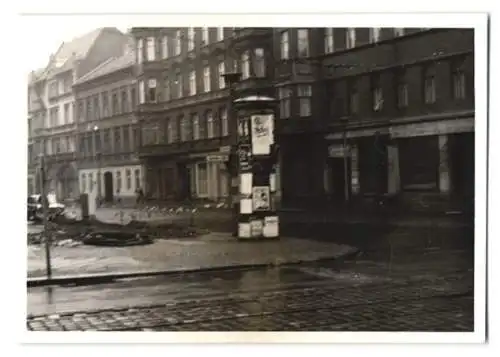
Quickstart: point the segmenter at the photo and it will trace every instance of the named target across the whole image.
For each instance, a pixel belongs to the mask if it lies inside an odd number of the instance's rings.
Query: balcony
[[[75,161],[78,155],[74,152],[67,152],[65,153],[60,153],[48,155],[45,156],[46,163],[49,164],[55,164],[64,163],[68,162]]]
[[[270,77],[251,77],[240,81],[235,84],[235,91],[240,95],[245,92],[249,92],[253,93],[258,92],[264,95],[269,95],[273,97],[274,95],[274,84]]]
[[[318,64],[315,62],[309,61],[306,59],[297,59],[293,60],[289,60],[278,62],[276,65],[275,73],[277,81],[282,82],[292,81],[311,80],[315,72],[318,68]]]
[[[159,144],[145,145],[140,148],[139,156],[143,157],[166,156],[182,155],[214,151],[218,151],[221,146],[229,146],[229,137],[225,137],[222,137],[207,139],[187,141],[183,141],[167,144]]]
[[[272,34],[272,29],[268,28],[250,27],[246,27],[244,28],[235,29],[234,31],[233,40],[236,41],[242,41],[251,38],[266,36],[271,36]]]

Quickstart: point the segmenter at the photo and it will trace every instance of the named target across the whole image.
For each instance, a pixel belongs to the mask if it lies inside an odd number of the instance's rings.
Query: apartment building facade
[[[53,192],[61,199],[76,197],[78,193],[78,181],[76,157],[78,151],[75,135],[76,129],[74,97],[72,87],[75,81],[109,58],[123,53],[128,37],[115,28],[99,28],[62,45],[50,58],[48,65],[44,68],[31,73],[28,87],[29,115],[28,152],[30,157],[28,163],[28,170],[29,190],[39,192],[40,188],[39,184],[40,180],[36,178],[36,167],[39,162],[35,158],[42,154],[45,158],[47,186],[48,190]]]
[[[474,31],[469,29],[344,28],[285,28],[274,30],[274,56],[278,59],[275,78],[280,105],[277,132],[282,158],[281,172],[283,204],[293,206],[305,206],[322,202],[344,202],[362,201],[374,196],[387,195],[397,196],[411,208],[424,208],[454,202],[461,207],[473,205],[474,183]]]
[[[80,193],[89,193],[100,188],[98,196],[109,202],[120,200],[134,200],[136,191],[142,188],[142,170],[137,153],[140,138],[138,125],[135,114],[138,100],[138,95],[135,74],[135,54],[132,46],[124,55],[111,58],[75,82],[73,88],[75,97],[77,125],[76,135],[78,146],[77,161]]]
[[[132,32],[136,45],[137,79],[139,96],[138,117],[141,129],[140,155],[145,169],[145,192],[152,198],[167,200],[199,199],[216,201],[228,195],[228,174],[224,162],[227,158],[230,142],[231,115],[228,110],[230,102],[230,90],[221,75],[231,72],[241,72],[242,80],[233,87],[237,96],[253,93],[274,94],[272,79],[272,28],[133,28]]]

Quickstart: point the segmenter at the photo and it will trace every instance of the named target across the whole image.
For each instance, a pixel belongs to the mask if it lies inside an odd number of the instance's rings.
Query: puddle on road
[[[338,282],[344,282],[367,283],[380,282],[389,280],[391,278],[374,275],[363,274],[355,272],[349,271],[341,271],[328,268],[321,268],[301,267],[296,269],[303,273],[322,278],[333,279]]]

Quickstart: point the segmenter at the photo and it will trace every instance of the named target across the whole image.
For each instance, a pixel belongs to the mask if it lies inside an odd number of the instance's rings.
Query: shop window
[[[426,136],[403,139],[398,140],[401,183],[401,189],[408,191],[434,191],[438,189],[439,159],[438,138],[437,134],[432,136]]]

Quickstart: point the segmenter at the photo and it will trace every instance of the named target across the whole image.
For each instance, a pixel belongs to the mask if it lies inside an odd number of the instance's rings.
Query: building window
[[[64,123],[70,123],[70,105],[71,104],[68,103],[64,104]]]
[[[126,169],[126,188],[129,192],[131,190],[132,186],[132,176],[131,171],[130,169]]]
[[[122,89],[121,94],[121,107],[122,113],[126,113],[131,109],[127,106],[129,105],[128,96],[126,89]]]
[[[94,95],[93,101],[94,119],[98,119],[101,117],[100,112],[99,100],[99,96],[97,94],[95,97]]]
[[[458,100],[465,99],[466,95],[466,79],[463,60],[462,61],[453,63],[452,66],[452,79],[453,99]]]
[[[148,82],[148,101],[151,102],[156,102],[157,98],[157,83],[156,79],[149,79]]]
[[[260,78],[265,77],[266,74],[265,61],[264,49],[260,48],[258,48],[254,50],[254,68],[255,76]]]
[[[90,97],[88,97],[86,101],[87,105],[87,120],[93,120],[93,113],[92,102]]]
[[[354,28],[347,28],[346,33],[346,48],[349,49],[354,48],[356,45],[356,29]]]
[[[208,192],[208,174],[207,165],[205,162],[201,162],[197,164],[196,177],[197,175],[197,195],[198,197],[202,197],[207,196]]]
[[[210,92],[211,90],[211,85],[210,70],[210,66],[209,68],[208,66],[203,69],[203,84],[204,92]]]
[[[143,55],[144,57],[143,48],[143,39],[138,39],[137,44],[137,63],[141,64],[143,61]]]
[[[153,37],[148,37],[147,40],[147,60],[149,61],[153,61],[156,59],[156,55],[155,51],[156,51],[155,47],[156,39]]]
[[[207,135],[207,138],[212,138],[215,136],[214,123],[214,119],[212,111],[208,111],[206,114]]]
[[[404,28],[394,28],[394,35],[395,37],[404,36]]]
[[[103,117],[107,117],[110,116],[109,107],[109,95],[106,91],[105,93],[102,93],[102,101],[103,113]]]
[[[218,76],[219,89],[221,89],[225,88],[225,81],[223,76],[225,72],[225,63],[224,61],[220,61],[218,65]]]
[[[195,28],[191,27],[189,27],[188,30],[188,51],[190,51],[194,50],[195,44]]]
[[[305,29],[298,29],[297,32],[297,41],[298,57],[309,57],[309,30]]]
[[[168,45],[169,45],[168,36],[163,36],[161,41],[162,57],[163,59],[168,58],[169,54],[169,50]]]
[[[81,176],[81,192],[84,193],[86,192],[86,186],[87,188],[86,181],[87,178],[85,173],[84,172]]]
[[[145,102],[145,83],[142,79],[140,82],[139,80],[139,102],[140,104],[144,104]]]
[[[83,100],[80,100],[78,103],[78,119],[80,122],[85,121],[85,109]]]
[[[207,117],[206,112],[204,115],[200,117],[199,126],[199,133],[200,139],[205,139],[207,138],[206,125],[207,121]]]
[[[137,100],[136,88],[134,87],[133,86],[130,90],[131,106],[131,110],[135,110],[136,106]]]
[[[179,118],[180,130],[180,137],[181,141],[187,141],[189,140],[188,133],[189,130],[188,125],[188,121],[184,116],[180,116]]]
[[[430,67],[429,67],[424,70],[424,102],[427,104],[431,104],[436,102],[436,94],[435,79],[434,68]]]
[[[135,183],[135,188],[138,189],[141,187],[141,182],[140,171],[139,169],[135,169],[134,171]]]
[[[113,94],[112,92],[112,115],[115,115],[119,113],[119,104],[118,93],[114,92]]]
[[[404,108],[408,106],[408,86],[406,81],[406,77],[404,72],[399,72],[396,77],[397,83],[397,104],[399,108]]]
[[[352,82],[348,84],[348,91],[349,95],[348,100],[348,113],[350,114],[354,114],[358,113],[359,105],[359,94],[357,88],[356,83]]]
[[[168,77],[164,79],[163,97],[163,100],[166,101],[170,101],[171,97],[170,90],[170,82]]]
[[[116,171],[116,193],[119,194],[121,193],[122,186],[122,182],[121,171]]]
[[[89,192],[92,192],[93,190],[93,173],[89,173],[88,176],[88,182]]]
[[[202,30],[202,45],[208,45],[209,43],[209,28],[207,27],[203,27]]]
[[[290,88],[280,87],[278,93],[279,100],[280,104],[280,118],[289,118],[291,114],[291,92]]]
[[[379,41],[380,40],[381,28],[370,28],[369,31],[369,39],[370,43],[375,43]]]
[[[383,106],[383,91],[380,82],[380,78],[377,76],[373,76],[375,77],[372,77],[371,89],[372,93],[372,107],[373,111],[378,112],[382,110]]]
[[[222,27],[218,27],[217,30],[217,41],[221,41],[224,40],[224,28]]]
[[[200,139],[199,120],[198,114],[193,114],[192,117],[193,135],[193,140],[198,140]]]
[[[192,70],[189,75],[189,94],[192,95],[196,95],[196,71],[194,70]]]
[[[173,124],[171,119],[169,118],[167,118],[166,121],[166,133],[167,143],[173,143],[173,136],[172,138],[173,130]]]
[[[280,49],[281,59],[288,59],[289,57],[289,35],[288,31],[283,31],[280,36]]]
[[[244,51],[241,57],[241,77],[242,79],[246,79],[250,77],[250,58],[249,51]]]
[[[334,39],[333,28],[327,28],[325,29],[324,40],[324,52],[328,54],[334,52]]]
[[[221,126],[222,136],[228,136],[229,134],[229,125],[228,120],[227,109],[226,108],[222,108],[220,111],[220,118]]]
[[[53,80],[55,81],[51,81],[49,85],[49,96],[50,98],[57,97],[59,94],[59,84],[57,80]]]
[[[128,152],[132,151],[130,145],[130,126],[127,126],[123,127],[123,150],[124,152]]]
[[[181,54],[181,31],[179,30],[178,29],[175,33],[175,40],[174,55],[178,56],[179,55]]]
[[[121,144],[122,144],[121,139],[121,129],[120,127],[116,127],[114,131],[114,152],[120,152],[122,151]]]
[[[310,85],[298,85],[297,89],[297,93],[299,100],[299,112],[301,117],[306,117],[311,115],[311,104],[312,90],[312,86]]]
[[[103,141],[102,139],[103,151],[106,152],[110,152],[111,150],[111,140],[110,135],[111,137],[110,129],[107,129],[103,130]]]
[[[180,73],[177,73],[176,75],[176,79],[175,83],[177,87],[177,98],[182,98],[183,96],[183,81],[182,77]]]

